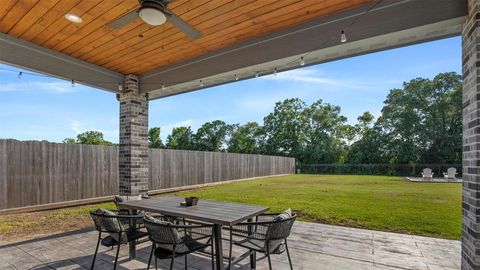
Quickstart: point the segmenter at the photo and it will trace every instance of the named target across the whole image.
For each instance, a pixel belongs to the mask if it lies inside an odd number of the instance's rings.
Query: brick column
[[[128,198],[132,195],[132,199],[148,192],[149,171],[148,132],[148,101],[145,94],[139,94],[138,83],[138,77],[135,75],[127,75],[125,79],[125,88],[124,93],[119,95],[120,107],[120,129],[119,162],[119,194]]]
[[[469,0],[469,15],[462,34],[463,42],[462,56],[463,64],[463,171],[463,177],[462,220],[462,270],[480,270],[480,168],[480,68],[480,0]]]

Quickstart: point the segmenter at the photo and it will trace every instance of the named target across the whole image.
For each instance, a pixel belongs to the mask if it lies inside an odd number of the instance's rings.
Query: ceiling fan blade
[[[168,21],[185,33],[192,39],[196,39],[201,38],[202,34],[192,26],[173,13],[172,11],[168,10],[167,11],[169,12],[165,12]]]
[[[109,27],[114,29],[118,29],[128,24],[139,17],[138,14],[138,10],[137,12],[136,10],[126,14],[112,22],[107,25]]]

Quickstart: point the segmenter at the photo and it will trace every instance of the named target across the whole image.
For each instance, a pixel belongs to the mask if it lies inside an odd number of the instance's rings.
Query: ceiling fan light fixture
[[[155,8],[149,7],[142,7],[139,11],[139,17],[146,23],[150,25],[156,26],[161,25],[165,23],[167,19],[164,13],[160,10]]]
[[[80,16],[70,13],[65,14],[64,16],[68,21],[79,24],[80,23],[84,22],[83,21]]]

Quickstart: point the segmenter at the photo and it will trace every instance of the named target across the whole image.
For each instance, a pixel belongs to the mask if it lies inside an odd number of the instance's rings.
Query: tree
[[[374,117],[370,112],[365,112],[357,118],[358,122],[353,128],[355,132],[354,141],[350,147],[347,159],[347,163],[360,164],[385,163],[389,161],[384,159],[386,153],[388,153],[387,149],[385,148],[386,142],[381,129],[378,124],[374,124]],[[377,123],[381,122],[380,119]]]
[[[379,124],[386,136],[390,155],[390,163],[427,163],[431,162],[440,163],[461,163],[462,101],[461,91],[462,85],[461,75],[451,72],[449,73],[440,73],[432,80],[421,78],[414,79],[404,84],[403,89],[392,89],[386,99]]]
[[[303,115],[308,121],[305,127],[305,147],[300,155],[298,156],[302,162],[313,163],[328,163],[343,162],[348,152],[347,144],[349,127],[345,124],[348,119],[340,114],[341,110],[339,106],[334,106],[327,103],[322,103],[322,100],[318,100],[308,107],[304,109]]]
[[[265,147],[268,154],[293,156],[305,163],[334,162],[341,162],[347,154],[347,147],[345,133],[347,129],[345,125],[346,117],[340,115],[340,107],[325,103],[319,100],[309,106],[304,102],[297,98],[295,99],[287,99],[282,102],[277,102],[274,111],[264,118],[264,127],[266,140]]]
[[[205,123],[199,128],[194,136],[195,148],[201,151],[225,151],[225,147],[227,140],[227,136],[231,130],[233,126],[227,125],[224,121],[218,120],[213,121]]]
[[[306,106],[305,102],[297,98],[287,99],[281,102],[277,102],[275,105],[274,111],[264,118],[264,130],[266,135],[265,150],[267,154],[298,157],[305,145],[306,137],[304,127],[308,124],[308,120],[303,112]]]
[[[226,151],[234,153],[245,153],[249,154],[260,153],[262,152],[262,145],[264,134],[263,128],[259,126],[257,122],[249,122],[243,125],[236,125],[232,126],[232,132],[230,138],[228,142],[228,147]]]
[[[164,148],[164,146],[160,136],[160,127],[153,127],[155,128],[150,128],[149,131],[148,142],[149,148]]]
[[[65,138],[62,142],[62,143],[67,144],[76,144],[76,140],[73,138]]]
[[[402,88],[391,89],[385,101],[381,114],[377,119],[369,112],[365,112],[357,118],[357,123],[353,125],[347,123],[347,119],[341,113],[340,107],[319,100],[310,105],[297,98],[286,99],[275,104],[274,110],[263,119],[263,127],[255,122],[249,122],[243,125],[230,125],[220,120],[204,123],[194,134],[190,127],[175,127],[167,138],[166,147],[172,149],[178,149],[208,151],[224,151],[240,153],[256,153],[291,156],[305,163],[428,163],[462,163],[462,77],[453,72],[439,74],[432,79],[417,78],[404,83]],[[105,141],[101,132],[89,131],[78,135],[76,139],[67,138],[62,142],[111,145],[112,143]],[[158,148],[164,147],[160,135],[160,128],[156,127],[149,130],[149,147]]]
[[[168,149],[172,149],[193,150],[194,148],[193,137],[193,133],[190,127],[177,127],[173,128],[172,133],[167,137],[166,146]]]
[[[453,72],[448,73],[442,73],[438,75],[433,79],[432,84],[434,91],[432,94],[432,102],[427,111],[427,115],[425,123],[426,127],[426,137],[432,139],[427,143],[428,147],[421,155],[421,160],[426,163],[462,163],[462,157],[462,80],[461,76]]]
[[[71,138],[67,138],[62,141],[64,143],[77,144],[81,144],[102,145],[114,145],[114,144],[108,141],[104,140],[103,133],[98,131],[88,131],[78,134],[76,139]]]

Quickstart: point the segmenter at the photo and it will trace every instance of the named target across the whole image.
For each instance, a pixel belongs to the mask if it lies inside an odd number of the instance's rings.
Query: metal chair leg
[[[91,266],[91,268],[89,269],[93,270],[94,268],[94,266],[96,258],[98,251],[99,246],[101,239],[101,232],[99,232],[98,240],[97,242],[95,251],[93,259]]]
[[[118,243],[116,255],[115,259],[114,270],[116,270],[118,259],[121,243],[122,237],[121,238],[122,234],[123,233],[119,233]]]
[[[152,244],[152,247],[151,252],[149,258],[147,269],[148,270],[149,270],[151,262],[152,256],[154,252],[154,244]]]
[[[173,269],[175,258],[175,246],[174,244],[172,251],[172,257],[170,266],[170,270],[174,270]]]
[[[230,240],[229,247],[229,259],[228,268],[229,270],[231,269],[232,255],[233,244],[232,229],[234,228],[230,227],[230,237],[229,242]]]
[[[188,257],[187,259],[188,255],[187,253],[184,257],[185,257],[185,270],[188,270],[188,265],[187,267],[188,263]]]
[[[171,260],[170,268],[168,269],[172,270],[174,265],[174,261],[175,257],[173,256]]]
[[[211,256],[212,270],[216,269],[215,268],[215,263],[214,248],[214,242],[212,239],[211,248]]]
[[[293,270],[292,262],[291,259],[288,247],[287,240],[286,238],[285,241],[285,246],[287,254],[290,267],[291,270]]]
[[[270,246],[268,240],[266,245],[266,249],[267,259],[268,257],[269,270],[272,270],[272,267],[270,255]]]

